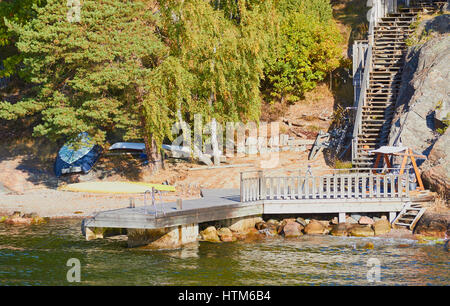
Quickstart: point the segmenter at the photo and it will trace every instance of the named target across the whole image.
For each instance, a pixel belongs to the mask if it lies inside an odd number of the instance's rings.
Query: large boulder
[[[307,222],[305,221],[306,220],[300,217],[299,216],[296,220],[296,222],[300,224],[304,227],[307,225]]]
[[[439,16],[425,22],[425,28],[434,29],[437,36],[427,41],[423,44],[416,45],[409,48],[402,76],[402,81],[398,98],[396,102],[396,112],[393,119],[389,137],[389,145],[402,145],[410,148],[414,151],[428,156],[428,161],[418,160],[424,182],[434,189],[448,197],[450,196],[450,154],[446,154],[450,144],[449,129],[445,130],[450,122],[450,78],[448,66],[450,59],[450,41],[448,21],[449,17]],[[396,162],[401,163],[398,157]]]
[[[289,238],[294,237],[298,237],[303,235],[302,230],[303,230],[303,226],[300,224],[294,221],[289,221],[284,225],[283,230],[284,237]]]
[[[391,225],[389,221],[384,219],[381,219],[373,223],[372,227],[373,227],[375,235],[377,236],[382,235],[389,233],[391,229]]]
[[[372,225],[374,222],[372,218],[366,216],[362,216],[358,221],[359,224],[364,225]]]
[[[218,233],[215,227],[213,226],[209,226],[204,230],[200,232],[201,237],[203,241],[214,242],[219,242],[221,241],[219,237]]]
[[[444,238],[450,234],[450,216],[447,214],[432,213],[427,211],[421,218],[414,229],[414,233],[422,236],[431,237]]]
[[[428,159],[422,166],[422,177],[424,182],[430,186],[432,186],[434,190],[448,198],[450,197],[450,154],[448,154],[448,148],[450,148],[450,129],[448,128],[442,136],[435,142],[433,147],[430,152]]]
[[[323,234],[327,233],[327,229],[324,226],[324,225],[319,222],[315,220],[311,220],[306,226],[303,231],[307,234]]]
[[[330,233],[331,235],[336,236],[348,236],[349,233],[348,232],[349,227],[348,225],[344,223],[339,223],[341,224],[334,225]]]
[[[263,230],[267,228],[269,226],[263,221],[261,222],[259,222],[255,224],[255,228],[258,230]]]
[[[345,223],[346,222],[348,224],[356,224],[359,222],[353,218],[349,216],[347,216],[346,219]]]
[[[46,223],[48,220],[48,218],[43,218],[38,215],[35,213],[26,214],[20,215],[22,214],[18,211],[15,212],[9,216],[4,216],[0,218],[0,222],[4,222],[5,224],[12,225],[36,225]]]
[[[350,234],[351,236],[360,237],[370,237],[374,236],[374,232],[371,227],[363,225],[353,225],[351,229],[350,230]]]
[[[223,227],[225,228],[219,228],[221,229],[217,230],[217,234],[220,238],[221,241],[226,242],[231,242],[236,240],[235,236],[234,238],[232,232],[229,228]]]
[[[269,224],[274,224],[272,225],[278,226],[280,223],[281,222],[275,219],[270,219],[266,222],[269,226]]]
[[[265,235],[261,233],[255,228],[251,228],[246,231],[243,238],[244,238],[243,240],[247,242],[251,242],[257,240],[259,240],[265,238]]]
[[[260,217],[244,217],[235,222],[230,226],[229,227],[230,230],[234,232],[245,232],[250,229],[255,227],[256,224],[261,222],[264,220]]]

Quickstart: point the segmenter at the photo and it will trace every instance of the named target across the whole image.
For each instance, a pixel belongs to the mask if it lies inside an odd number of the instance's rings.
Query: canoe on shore
[[[119,193],[123,194],[130,193],[142,193],[153,188],[160,191],[175,191],[175,187],[169,185],[155,184],[139,182],[86,182],[70,184],[59,187],[58,189],[64,191],[80,192],[101,193]]]

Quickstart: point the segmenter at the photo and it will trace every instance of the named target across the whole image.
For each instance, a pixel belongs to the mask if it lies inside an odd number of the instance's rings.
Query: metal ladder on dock
[[[413,204],[409,201],[400,212],[397,217],[392,223],[393,227],[399,227],[399,226],[408,228],[412,231],[419,220],[426,210],[426,207],[424,207],[420,204]]]

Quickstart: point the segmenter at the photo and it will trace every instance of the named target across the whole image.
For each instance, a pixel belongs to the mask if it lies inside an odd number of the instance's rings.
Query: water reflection
[[[449,265],[448,254],[440,244],[419,244],[415,241],[402,239],[362,238],[347,238],[327,236],[304,236],[298,239],[284,239],[277,237],[262,241],[249,243],[239,242],[222,244],[208,243],[196,243],[176,250],[154,251],[127,248],[125,239],[112,239],[85,241],[79,231],[79,221],[75,220],[53,221],[45,226],[23,227],[0,226],[0,284],[15,285],[70,285],[66,280],[67,267],[66,263],[69,258],[78,258],[82,265],[82,284],[89,285],[246,285],[370,285],[367,280],[368,260],[373,257],[380,261],[381,285],[449,285]],[[374,245],[367,248],[369,242]]]

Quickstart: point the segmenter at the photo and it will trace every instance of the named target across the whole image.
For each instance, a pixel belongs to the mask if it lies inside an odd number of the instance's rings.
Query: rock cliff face
[[[425,29],[431,30],[432,35],[426,43],[412,47],[408,51],[402,78],[402,83],[396,105],[396,111],[390,133],[389,145],[397,145],[401,144],[410,148],[417,153],[424,154],[429,158],[425,161],[418,161],[422,172],[422,178],[429,186],[449,198],[450,186],[450,150],[450,128],[446,129],[450,119],[450,75],[449,71],[450,55],[449,15],[442,15],[427,21],[420,25]]]

